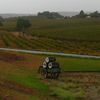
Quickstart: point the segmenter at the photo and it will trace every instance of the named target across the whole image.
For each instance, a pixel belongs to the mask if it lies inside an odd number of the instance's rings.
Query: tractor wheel
[[[58,79],[59,75],[59,73],[53,73],[52,76],[53,79]]]
[[[48,78],[48,73],[46,72],[45,71],[44,76],[45,79]]]
[[[59,73],[55,73],[55,79],[58,79],[59,75]]]
[[[38,70],[38,73],[42,74],[40,73],[42,73],[42,69],[43,69],[41,65]]]
[[[54,73],[51,73],[51,74],[50,78],[53,79],[54,79]]]

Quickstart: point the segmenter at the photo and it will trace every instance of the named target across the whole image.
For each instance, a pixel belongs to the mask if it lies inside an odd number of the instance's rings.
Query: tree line
[[[19,17],[18,19],[17,17],[16,30],[18,31],[24,35],[27,28],[31,27],[32,24],[31,23],[27,18]],[[38,13],[37,17],[43,17],[51,19],[62,19],[63,17],[63,19],[67,17],[65,17],[56,12],[54,12],[44,11],[46,12]],[[81,9],[80,13],[72,17],[73,18],[85,18],[89,17],[94,18],[100,18],[100,13],[97,11],[93,12],[88,14],[86,13],[82,10]],[[0,18],[0,26],[3,26],[4,19],[1,17]]]
[[[65,17],[62,15],[56,12],[53,12],[45,11],[43,12],[39,12],[37,16],[38,17],[43,17],[51,19],[59,19],[66,18],[64,19],[69,18],[71,18],[69,16],[65,16]],[[91,18],[89,17],[94,18],[100,18],[100,13],[98,11],[94,11],[94,12],[88,14],[86,13],[82,10],[76,15],[71,17],[72,18],[88,18],[86,17]]]
[[[97,11],[93,12],[88,14],[86,13],[82,10],[81,9],[80,13],[72,17],[73,18],[100,18],[100,13]]]
[[[45,12],[40,12],[36,15],[39,17],[42,17],[52,19],[58,19],[63,18],[65,17],[59,14],[60,13],[55,12],[43,11]]]

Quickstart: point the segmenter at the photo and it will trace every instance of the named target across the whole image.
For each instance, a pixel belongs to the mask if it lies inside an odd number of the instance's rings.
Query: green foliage
[[[17,29],[21,31],[24,31],[26,29],[24,28],[29,28],[31,25],[30,21],[26,19],[20,18],[17,20]]]
[[[60,87],[53,87],[52,91],[53,89],[53,94],[54,94],[64,100],[78,100],[76,99],[80,98],[80,100],[84,100],[85,96],[85,91],[81,89],[76,92],[75,92],[74,88],[75,89],[74,87],[73,90],[70,90],[64,89]]]
[[[89,18],[87,17],[92,18],[100,18],[100,13],[97,11],[93,12],[89,14],[86,14],[82,9],[79,14],[75,16],[72,17],[79,18],[87,18],[85,17]]]
[[[95,89],[98,91],[99,91],[98,87],[100,86],[99,83],[100,83],[98,75],[99,75],[99,73],[97,74],[94,73],[94,77],[93,77],[92,73],[88,78],[89,80],[87,80],[87,76],[88,75],[83,73],[83,76],[81,76],[81,75],[77,77],[77,73],[76,76],[69,76],[72,74],[68,74],[68,77],[66,77],[67,73],[63,72],[65,73],[62,72],[62,76],[57,80],[50,80],[44,79],[46,80],[40,79],[40,78],[37,73],[37,65],[35,68],[35,66],[31,68],[31,66],[27,64],[34,59],[35,59],[40,61],[40,59],[46,57],[45,55],[34,55],[18,53],[12,53],[11,54],[15,54],[19,56],[20,57],[25,57],[25,59],[21,61],[13,61],[11,64],[11,61],[0,61],[1,66],[0,67],[0,81],[2,85],[7,79],[10,82],[12,82],[7,85],[3,85],[6,87],[3,87],[9,91],[9,96],[12,95],[12,90],[18,92],[18,97],[25,95],[27,98],[24,99],[31,100],[42,100],[40,99],[47,100],[53,100],[57,99],[66,100],[86,100],[88,97],[91,98],[91,93],[98,96],[99,94],[97,95],[96,93],[98,92],[93,92],[94,88]],[[64,64],[61,64],[62,70],[66,65],[66,70],[63,71],[66,71],[68,66],[72,67],[71,68],[71,70],[80,63],[80,68],[84,70],[84,68],[83,64],[86,63],[86,67],[91,69],[94,65],[95,68],[100,68],[100,59],[96,60],[97,59],[83,59],[77,58],[63,57],[57,56],[57,58],[60,63],[62,62]],[[14,88],[17,84],[21,84],[19,85],[22,86],[28,89],[33,89],[36,95],[26,94],[27,93],[23,91],[19,91],[20,89],[16,90],[18,89]],[[93,83],[91,84],[92,80],[88,85],[88,81],[91,80],[92,79],[94,80]],[[35,61],[33,62],[30,63],[33,64],[34,64]],[[95,81],[94,79],[95,79],[97,80]],[[9,88],[12,87],[12,89]],[[3,94],[6,95],[6,94],[7,93]],[[89,67],[92,66],[91,68]],[[12,84],[14,83],[15,85]],[[70,78],[70,82],[69,80]],[[18,86],[17,88],[19,88]],[[81,78],[82,77],[84,78]],[[15,97],[16,99],[16,96]]]
[[[3,26],[3,22],[4,20],[0,15],[0,26]]]
[[[54,12],[44,11],[46,12],[38,13],[39,18],[40,17],[44,17],[52,19],[63,18],[65,18],[63,16],[56,12]]]
[[[97,11],[94,12],[89,15],[94,18],[100,18],[100,13]]]
[[[100,71],[100,60],[98,59],[92,59],[78,58],[71,58],[65,57],[67,58],[59,58],[59,60],[58,60],[60,64],[60,66],[64,66],[62,68],[62,70],[67,71],[98,71],[96,72]]]
[[[11,41],[9,39],[7,35],[5,35],[5,33],[1,35],[1,37],[6,46],[9,47],[11,46]]]
[[[87,17],[87,13],[86,15],[82,9],[79,14],[73,17],[80,18],[86,18]]]
[[[100,55],[100,19],[98,18],[78,18],[60,19],[53,19],[43,18],[35,17],[29,16],[31,17],[25,17],[22,19],[28,19],[31,23],[32,24],[31,27],[25,29],[25,33],[33,36],[33,39],[27,39],[22,36],[21,38],[16,37],[14,38],[18,38],[14,40],[19,41],[20,41],[20,42],[12,42],[16,44],[17,44],[20,49],[22,44],[22,49],[23,48],[28,49],[40,50],[51,51],[58,52],[73,53],[95,55]],[[12,18],[10,19],[6,19],[2,28],[1,26],[0,29],[7,31],[15,31],[16,23],[17,19],[16,18]],[[26,40],[27,42],[27,43],[25,42]],[[35,37],[37,38],[34,38]]]
[[[24,85],[25,86],[29,87],[34,89],[34,88],[39,90],[43,92],[48,91],[48,85],[47,85],[43,83],[37,78],[35,76],[37,75],[27,75],[23,76],[13,75],[14,76],[10,76],[9,79]]]
[[[4,20],[0,15],[0,21],[2,21],[3,23]]]
[[[92,41],[96,41],[100,40],[99,37],[100,39],[100,33],[99,35],[100,31],[99,29],[100,25],[100,20],[98,19],[92,19],[94,18],[87,19],[83,19],[79,18],[75,19],[74,18],[70,19],[58,19],[60,20],[52,19],[46,19],[38,18],[30,17],[32,18],[28,17],[25,19],[29,19],[32,25],[27,30],[26,28],[26,33],[31,34],[34,36],[46,37],[51,38],[61,39],[64,40],[62,39],[73,41],[71,40],[75,40],[78,41],[76,40]],[[11,25],[13,25],[13,29],[15,26],[16,28],[16,22],[14,19],[13,21],[9,19],[10,20],[4,23],[4,27],[6,27],[7,28],[8,31],[8,29],[7,26],[10,29],[12,26]],[[11,26],[11,27],[10,27],[8,26]]]
[[[3,24],[0,20],[0,26],[3,26]]]
[[[23,42],[25,40],[18,38],[16,38],[16,37],[12,35],[6,34],[6,37],[10,40],[8,41],[20,47],[21,48],[25,49],[26,47],[28,50],[27,45],[25,42],[27,41]]]

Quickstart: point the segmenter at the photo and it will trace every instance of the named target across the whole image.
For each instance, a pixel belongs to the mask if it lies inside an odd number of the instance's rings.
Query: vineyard
[[[62,43],[59,44],[61,44],[63,48],[60,48],[62,47],[58,44],[59,42],[60,41],[55,42],[55,40],[51,39],[44,38],[40,38],[36,37],[31,39],[27,37],[17,36],[13,35],[15,34],[7,33],[2,33],[0,36],[0,43],[1,43],[0,47],[16,48],[26,49],[37,50],[49,50],[47,51],[51,50],[51,51],[59,49],[58,50],[65,48],[67,48],[65,45],[64,47]]]
[[[31,50],[50,51],[57,52],[72,53],[90,55],[100,55],[100,19],[91,19],[93,18],[87,19],[49,19],[45,19],[34,17],[24,17],[28,19],[29,19],[32,24],[33,25],[29,28],[25,30],[25,36],[21,35],[16,29],[16,24],[17,18],[11,18],[5,19],[4,24],[4,25],[0,27],[0,47],[15,48],[26,49]]]
[[[37,73],[38,69],[46,55],[38,55],[34,54],[20,53],[0,51],[0,100],[24,100],[37,100],[91,100],[99,100],[100,96],[100,59],[79,58],[71,57],[56,56],[57,60],[60,64],[61,68],[61,74],[58,80],[55,80],[45,79],[40,75]],[[54,52],[75,53],[79,54],[96,55],[100,55],[100,23],[99,19],[70,19],[66,20],[64,19],[62,20],[38,19],[30,17],[31,23],[32,21],[32,26],[28,29],[26,30],[26,34],[22,35],[21,33],[16,30],[16,19],[6,19],[4,23],[4,26],[0,27],[0,47],[3,48],[8,48],[25,49],[29,50],[50,51]]]
[[[10,48],[24,49],[31,50],[47,51],[57,52],[72,53],[82,54],[95,55],[100,55],[99,48],[100,43],[98,42],[80,41],[82,42],[78,41],[74,41],[74,40],[72,41],[55,39],[43,37],[38,37],[34,36],[34,37],[30,35],[29,36],[25,35],[27,36],[20,36],[18,32],[1,32],[0,37],[0,47],[3,48],[3,47]]]

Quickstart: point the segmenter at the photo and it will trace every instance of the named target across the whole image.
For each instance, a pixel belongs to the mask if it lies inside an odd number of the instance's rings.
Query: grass
[[[21,84],[21,85],[31,89],[36,90],[37,94],[35,95],[27,95],[27,99],[25,100],[42,100],[40,99],[47,100],[54,100],[58,98],[61,100],[81,100],[86,100],[85,97],[86,97],[86,93],[83,87],[84,85],[83,86],[80,82],[84,80],[85,82],[85,79],[81,80],[80,78],[74,79],[70,77],[65,77],[67,76],[62,77],[58,80],[45,80],[41,78],[37,72],[39,65],[41,65],[43,58],[47,57],[45,56],[47,55],[34,55],[22,53],[17,53],[9,52],[13,57],[14,55],[11,54],[17,54],[16,55],[19,57],[24,57],[24,59],[22,60],[17,60],[9,61],[11,60],[4,61],[6,60],[0,60],[0,80],[8,80],[17,84]],[[62,73],[64,72],[62,71],[80,71],[80,69],[83,71],[84,71],[84,62],[86,62],[87,67],[85,67],[85,71],[91,69],[95,71],[96,70],[100,71],[100,60],[92,59],[84,59],[67,57],[63,57],[57,56],[57,60],[60,64],[61,65]],[[7,93],[5,94],[11,93],[8,95],[12,95],[12,91],[16,91],[16,92],[13,92],[15,97],[17,97],[21,98],[22,96],[26,98],[25,96],[26,94],[22,92],[20,92],[12,89],[6,88],[8,90],[5,90],[10,92],[4,92],[2,89],[4,87],[0,88],[0,92],[2,90],[2,93]],[[7,53],[5,52],[0,52],[2,53],[1,58],[4,53],[4,57],[7,58]],[[79,66],[77,67],[74,66],[80,65],[81,67],[81,69]],[[95,67],[96,64],[99,67]],[[70,66],[70,68],[68,67],[66,66]],[[71,80],[73,81],[68,81]],[[94,66],[93,64],[94,62]],[[16,93],[17,91],[18,93]],[[19,98],[18,100],[20,100]]]
[[[63,100],[85,100],[86,96],[86,92],[85,92],[84,88],[82,88],[81,84],[75,83],[74,82],[70,82],[66,81],[68,82],[61,81],[52,83],[50,83],[54,85],[51,87],[51,92],[52,90],[51,95],[54,96],[61,98]],[[64,80],[68,80],[66,79],[68,78],[64,79]]]
[[[4,62],[0,61],[1,66],[0,69],[0,81],[1,79],[4,80],[8,80],[13,82],[17,84],[20,84],[27,87],[40,92],[40,95],[44,93],[47,93],[49,91],[48,87],[49,86],[40,81],[39,79],[35,73],[36,69],[34,72],[34,70],[30,70],[22,67],[23,66],[18,66],[14,64],[10,64],[9,62]],[[24,100],[41,100],[37,98],[39,97],[37,96],[29,94],[31,95],[27,95],[22,93],[20,91],[19,94],[17,94],[20,99],[22,96],[22,95],[24,96],[22,97],[28,98]],[[9,92],[6,94],[10,93],[10,91],[8,87]],[[24,95],[25,95],[27,96],[25,97]],[[11,93],[10,95],[12,95]]]
[[[48,90],[48,86],[43,83],[40,81],[39,80],[36,76],[35,72],[32,70],[32,71],[22,67],[23,66],[18,67],[15,65],[10,64],[5,62],[5,64],[3,63],[0,64],[4,64],[2,66],[7,69],[5,70],[2,69],[0,72],[1,72],[1,77],[0,75],[1,79],[2,77],[13,81],[17,82],[21,84],[23,84],[28,87],[33,88],[35,88],[41,91],[45,91],[44,92]]]
[[[99,31],[100,23],[100,19],[66,19],[68,20],[64,19],[59,20],[51,19],[43,19],[45,20],[39,19],[41,20],[37,19],[37,20],[32,19],[32,27],[28,30],[30,34],[31,33],[36,36],[36,35],[38,36],[49,37],[59,39],[74,40],[72,39],[77,40],[85,40],[87,41],[91,40],[89,41],[93,40],[91,41],[95,40],[99,40],[99,35],[100,37],[99,33],[100,29]],[[36,27],[38,28],[35,28]]]
[[[63,70],[66,71],[100,71],[100,61],[97,59],[92,59],[78,58],[71,58],[65,57],[67,58],[59,58],[60,63],[61,61],[61,66],[63,66]]]
[[[35,77],[37,75],[33,76],[35,75],[29,76],[24,76],[26,75],[23,76],[19,75],[21,76],[16,75],[18,76],[13,75],[9,77],[9,79],[19,83],[22,84],[26,85],[25,86],[35,89],[33,88],[40,90],[41,92],[45,92],[48,91],[48,85],[44,84],[43,83],[39,81],[39,79]]]
[[[60,20],[54,19],[46,19],[38,18],[30,17],[32,18],[27,17],[26,18],[30,19],[31,23],[32,21],[32,26],[27,30],[27,34],[33,34],[35,36],[40,36],[59,39],[74,40],[72,39],[76,40],[80,40],[93,41],[93,40],[95,41],[99,40],[100,36],[99,34],[100,30],[99,28],[100,26],[100,19],[92,19],[94,18],[86,19],[58,19]],[[12,29],[15,29],[16,21],[16,19],[12,20],[13,19],[8,19],[10,20],[5,21],[4,25],[5,29],[9,26],[13,25],[11,26],[15,27]]]
[[[80,100],[83,100],[85,97],[85,91],[81,90],[81,89],[77,92],[76,93],[73,88],[73,92],[72,90],[66,90],[59,87],[53,87],[53,95],[55,95],[59,97],[64,100],[78,100],[76,99],[80,98]]]

